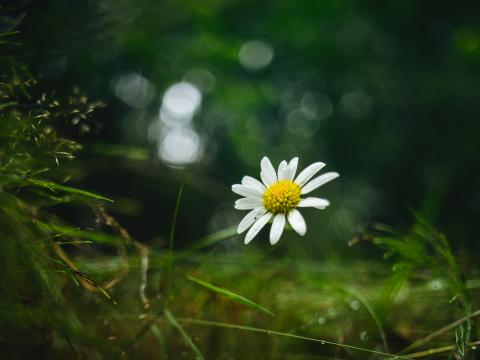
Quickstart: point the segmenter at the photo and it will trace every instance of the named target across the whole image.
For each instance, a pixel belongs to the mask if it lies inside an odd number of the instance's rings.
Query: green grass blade
[[[133,160],[144,161],[149,159],[149,154],[147,149],[139,147],[130,147],[122,145],[116,145],[98,142],[91,145],[91,150],[96,154],[104,156],[118,157],[125,158]]]
[[[451,323],[433,332],[421,339],[415,342],[399,352],[401,354],[408,353],[417,348],[427,343],[441,335],[454,329],[461,325],[470,319],[473,319],[480,316],[480,309],[474,312]]]
[[[181,198],[183,193],[184,184],[183,182],[180,186],[177,196],[176,203],[172,220],[169,237],[168,261],[167,268],[167,290],[170,294],[170,289],[172,284],[172,280],[173,262],[174,262],[173,255],[173,247],[175,234],[176,222],[177,217],[180,205]]]
[[[165,338],[160,328],[154,323],[153,322],[150,326],[150,330],[153,335],[153,336],[157,341],[159,344],[161,351],[160,356],[161,354],[161,358],[167,358],[167,354],[165,353],[166,349],[166,343]]]
[[[197,359],[204,360],[205,358],[201,352],[194,343],[193,341],[180,324],[173,315],[168,309],[165,309],[164,313],[166,318],[174,328],[176,328],[181,334],[196,355]]]
[[[8,107],[9,106],[17,105],[17,103],[15,102],[6,102],[8,103],[0,104],[0,110],[4,110],[3,109]]]
[[[385,351],[388,351],[388,347],[387,338],[385,331],[383,327],[381,319],[374,308],[371,304],[367,297],[365,296],[359,291],[353,287],[346,285],[347,284],[334,283],[333,286],[336,286],[350,295],[356,298],[366,309],[372,318],[379,332]]]
[[[58,233],[54,235],[53,234],[52,239],[65,237],[66,236],[70,236],[80,238],[91,241],[95,243],[117,245],[121,241],[117,237],[97,231],[93,230],[83,230],[77,227],[72,227],[64,225],[56,224],[48,224],[38,221],[39,226],[48,231],[54,231]]]
[[[379,351],[367,349],[345,344],[314,338],[288,333],[272,330],[248,326],[219,322],[198,319],[184,318],[180,318],[179,321],[186,324],[191,324],[203,326],[210,326],[231,329],[240,330],[279,336],[319,343],[325,345],[330,345],[342,348],[364,352],[372,354],[381,355],[385,357],[396,359],[411,359],[407,356],[397,355]]]
[[[275,316],[271,311],[260,305],[242,296],[225,289],[206,282],[191,276],[187,276],[187,279],[214,292],[215,292],[231,299],[242,304],[250,307],[259,311],[267,314],[271,316]]]
[[[110,202],[114,202],[113,200],[108,198],[91,192],[76,188],[58,184],[53,182],[36,179],[30,179],[28,180],[31,184],[52,190],[60,191],[73,194],[80,195],[96,199]]]
[[[177,196],[176,203],[172,220],[169,237],[169,252],[170,256],[173,251],[174,236],[175,236],[176,221],[179,209],[181,199],[183,192],[184,184],[183,182],[180,186]]]
[[[182,253],[187,254],[192,253],[203,248],[213,245],[219,242],[229,238],[237,234],[236,230],[237,226],[232,226],[221,230],[204,237],[194,242],[183,250]]]

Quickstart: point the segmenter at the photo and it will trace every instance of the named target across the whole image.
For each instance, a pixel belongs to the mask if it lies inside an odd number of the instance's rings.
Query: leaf
[[[187,247],[184,251],[184,255],[190,254],[196,251],[201,249],[215,244],[219,242],[229,238],[237,234],[236,230],[237,226],[232,226],[209,235],[196,241]]]
[[[225,289],[206,282],[191,276],[187,276],[187,279],[193,282],[210,290],[220,294],[240,303],[272,316],[276,315],[264,307],[242,296]]]
[[[0,104],[0,110],[2,110],[10,106],[13,106],[18,104],[15,102],[8,102],[6,103]]]
[[[183,328],[177,321],[176,319],[171,312],[167,309],[165,309],[164,314],[165,312],[165,316],[172,326],[176,328],[181,334],[197,356],[198,359],[204,360],[205,358],[201,352],[194,343],[193,341]]]
[[[29,179],[28,181],[32,184],[52,190],[56,190],[79,195],[90,197],[98,200],[102,200],[111,202],[115,202],[113,200],[103,196],[90,192],[84,190],[62,185],[52,182],[36,179]]]

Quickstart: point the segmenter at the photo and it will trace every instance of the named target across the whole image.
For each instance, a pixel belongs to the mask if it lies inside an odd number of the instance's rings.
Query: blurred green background
[[[461,299],[461,314],[447,301],[462,292],[454,287],[462,276],[454,260],[443,268],[438,248],[426,250],[427,271],[417,271],[416,256],[425,250],[413,240],[404,254],[416,278],[405,289],[395,282],[402,276],[402,268],[390,278],[391,264],[371,242],[359,241],[373,224],[384,223],[405,231],[415,222],[411,210],[417,210],[449,239],[458,262],[468,278],[464,289],[478,289],[478,220],[480,216],[480,27],[478,2],[305,0],[295,1],[208,0],[204,1],[107,0],[85,1],[1,1],[3,17],[22,17],[15,40],[22,45],[7,55],[26,65],[39,82],[38,95],[47,90],[66,97],[75,87],[106,104],[87,121],[67,120],[58,130],[84,146],[77,159],[52,171],[59,182],[104,195],[116,201],[104,207],[138,242],[136,254],[128,258],[105,244],[66,250],[80,268],[106,287],[119,305],[114,307],[98,294],[79,295],[70,284],[61,288],[69,311],[77,311],[83,327],[76,340],[77,354],[92,354],[93,358],[151,358],[151,354],[180,354],[191,359],[191,349],[174,330],[163,327],[169,317],[162,316],[160,330],[144,323],[164,306],[166,250],[179,184],[185,183],[178,214],[174,247],[181,251],[209,234],[235,227],[246,212],[234,211],[231,186],[247,174],[258,178],[260,158],[268,155],[276,167],[281,160],[299,156],[301,169],[316,161],[327,162],[326,171],[338,171],[341,178],[316,191],[315,196],[328,198],[332,205],[325,211],[305,210],[308,233],[302,238],[287,230],[276,247],[270,246],[266,229],[246,248],[242,236],[234,235],[201,252],[180,253],[173,284],[176,302],[170,307],[178,315],[279,329],[292,334],[304,334],[384,351],[396,351],[473,310],[474,301]],[[229,359],[245,350],[253,358],[324,358],[350,354],[351,358],[373,358],[331,349],[325,353],[319,344],[292,343],[217,330],[187,329],[207,358]],[[45,209],[82,228],[114,232],[117,228],[82,203],[60,203]],[[273,321],[202,289],[184,277],[189,273],[258,301],[278,315]],[[71,357],[68,336],[37,342],[57,351],[56,358]],[[113,357],[109,343],[134,338],[135,350],[122,343]],[[137,287],[148,271],[147,301]],[[454,343],[454,336],[441,338],[439,345]],[[139,335],[146,325],[150,332],[144,339]]]
[[[96,116],[90,133],[78,129],[77,135],[86,148],[81,154],[82,168],[76,183],[117,199],[111,210],[136,238],[147,243],[167,233],[178,183],[185,180],[187,186],[179,220],[178,244],[237,223],[242,214],[233,210],[230,186],[246,174],[258,177],[260,157],[268,155],[276,165],[283,159],[299,156],[303,167],[314,161],[326,161],[328,170],[340,172],[341,179],[318,192],[331,199],[332,206],[325,212],[306,211],[311,241],[289,238],[284,241],[304,241],[316,256],[351,256],[345,244],[373,220],[402,225],[411,221],[409,207],[426,211],[434,221],[458,246],[479,250],[476,221],[480,215],[480,160],[478,102],[480,91],[480,30],[478,22],[478,5],[409,1],[266,1],[259,4],[255,1],[59,1],[28,2],[20,29],[25,61],[45,85],[60,92],[78,86],[92,97],[104,100],[109,106]],[[231,246],[237,247],[241,240],[233,239]]]

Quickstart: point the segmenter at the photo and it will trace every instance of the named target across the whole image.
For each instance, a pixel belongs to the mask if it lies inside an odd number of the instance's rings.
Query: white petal
[[[266,184],[267,188],[269,186],[268,184],[270,183],[270,179],[266,177],[265,173],[261,171],[260,173],[260,177],[263,183]]]
[[[278,172],[278,180],[288,179],[287,178],[288,172],[287,163],[284,159],[279,165]]]
[[[244,185],[236,184],[232,186],[232,191],[237,194],[246,197],[257,197],[261,198],[263,196],[263,192],[260,192],[257,190]]]
[[[237,233],[240,234],[242,233],[252,225],[258,218],[262,216],[267,212],[263,207],[258,207],[260,208],[256,208],[251,211],[242,219],[237,228]]]
[[[283,214],[277,214],[274,218],[271,228],[270,233],[270,241],[271,245],[275,245],[277,243],[281,236],[283,232],[286,220],[285,215]]]
[[[261,199],[257,198],[246,197],[248,198],[243,198],[235,201],[235,209],[240,210],[250,210],[264,205]]]
[[[299,211],[295,209],[292,209],[288,214],[288,220],[293,229],[301,236],[305,235],[306,231],[306,225],[305,221],[303,217]]]
[[[290,180],[293,180],[295,176],[298,164],[298,157],[294,157],[288,164],[287,169],[287,176],[286,178]]]
[[[300,186],[302,186],[307,183],[307,181],[313,177],[317,172],[325,166],[325,163],[319,162],[317,162],[312,164],[306,168],[299,174],[295,180],[295,184],[296,183]]]
[[[329,201],[325,199],[312,197],[308,197],[310,198],[301,199],[301,200],[297,206],[300,207],[311,207],[319,209],[324,209],[330,205]]]
[[[265,185],[264,185],[258,180],[252,177],[248,176],[244,176],[242,179],[242,184],[253,189],[258,190],[258,191],[263,193],[266,189]]]
[[[265,214],[256,221],[251,227],[247,233],[245,239],[245,244],[248,244],[258,233],[268,222],[272,216],[272,213],[268,212]]]
[[[319,176],[312,180],[303,187],[301,191],[301,194],[306,194],[316,189],[326,183],[338,177],[339,175],[338,173],[334,172],[330,172]]]
[[[261,173],[260,173],[262,180],[266,186],[269,186],[277,181],[277,176],[275,170],[272,165],[268,157],[263,157],[261,161]]]

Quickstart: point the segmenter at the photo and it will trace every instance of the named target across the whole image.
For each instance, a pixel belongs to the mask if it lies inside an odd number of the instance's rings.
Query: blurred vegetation
[[[452,5],[429,2],[322,1],[268,1],[263,7],[250,0],[212,1],[201,6],[188,1],[100,1],[92,3],[52,1],[44,3],[33,2],[26,8],[21,37],[25,45],[19,56],[39,76],[46,87],[62,90],[68,84],[78,85],[93,97],[102,98],[110,105],[99,114],[101,130],[82,137],[84,148],[76,171],[85,185],[124,201],[125,205],[111,210],[132,233],[146,243],[159,236],[165,240],[177,183],[185,180],[189,188],[185,217],[191,226],[179,226],[179,244],[234,224],[240,216],[230,208],[233,197],[228,186],[246,174],[256,175],[260,158],[266,154],[276,162],[299,154],[302,165],[321,160],[342,175],[342,182],[325,189],[336,205],[308,229],[318,240],[309,252],[321,259],[338,257],[340,246],[365,228],[372,219],[402,226],[410,222],[407,206],[420,209],[450,237],[455,239],[454,247],[466,252],[479,250],[474,223],[479,216],[480,157],[477,144],[479,82],[477,4]],[[201,157],[180,172],[158,154],[169,127],[162,121],[159,133],[148,130],[157,122],[165,91],[182,81],[186,81],[201,89],[201,105],[188,125],[202,143]],[[268,65],[258,70],[247,68],[239,62],[239,50],[250,41],[258,41],[270,47],[274,56]],[[74,28],[64,13],[76,13],[79,20]]]
[[[23,66],[17,63],[16,59],[7,56],[0,59],[0,138],[2,146],[0,153],[1,174],[0,179],[0,226],[2,237],[0,261],[1,292],[0,303],[1,312],[0,325],[2,332],[2,345],[20,349],[27,336],[32,336],[31,347],[24,347],[30,356],[51,337],[54,329],[64,334],[73,330],[77,321],[75,312],[67,307],[62,291],[63,283],[66,277],[77,283],[84,282],[92,289],[101,290],[87,275],[79,271],[63,250],[64,245],[75,244],[67,234],[77,231],[74,227],[63,233],[57,232],[62,221],[47,209],[57,204],[76,202],[93,205],[95,200],[109,200],[101,196],[62,184],[68,175],[58,171],[61,163],[74,158],[74,154],[81,148],[80,144],[62,137],[57,130],[67,123],[76,125],[87,120],[100,103],[90,102],[76,90],[64,98],[53,93],[43,93],[38,98],[33,95],[37,83]],[[17,46],[15,38],[17,22],[2,18],[1,46],[4,50]]]
[[[0,11],[0,349],[4,358],[93,359],[125,358],[294,359],[476,358],[479,279],[477,229],[480,169],[478,106],[480,83],[480,32],[476,17],[479,5],[418,2],[287,1],[258,3],[249,0],[193,2],[110,0],[89,2],[52,0],[47,2],[7,1]],[[300,239],[288,231],[274,249],[262,235],[246,248],[234,230],[242,214],[234,210],[230,185],[246,174],[255,175],[263,154],[277,161],[298,154],[303,164],[320,159],[342,175],[341,181],[321,191],[333,204],[322,214],[307,213],[308,235]],[[178,101],[190,112],[176,113]]]

